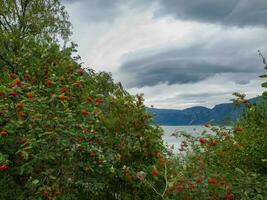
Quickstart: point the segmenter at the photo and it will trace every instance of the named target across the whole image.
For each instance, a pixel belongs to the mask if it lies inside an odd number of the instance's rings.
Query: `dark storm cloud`
[[[155,16],[160,16],[173,15],[180,20],[188,20],[211,23],[226,25],[247,26],[254,26],[258,25],[267,26],[267,0],[223,0],[219,1],[213,0],[198,0],[194,1],[182,0],[63,0],[63,3],[68,4],[81,4],[81,9],[78,10],[84,15],[84,20],[100,22],[101,21],[111,21],[120,16],[120,7],[125,6],[132,9],[135,8],[147,8],[155,3],[159,3],[159,9],[154,12]]]
[[[180,84],[195,83],[206,79],[216,75],[223,75],[229,77],[229,79],[239,84],[248,84],[252,77],[257,78],[256,74],[261,70],[258,60],[257,53],[257,49],[252,47],[248,50],[239,43],[235,44],[230,41],[228,45],[224,45],[222,40],[220,43],[209,46],[204,44],[191,46],[191,47],[180,49],[174,49],[143,58],[124,62],[118,72],[122,77],[126,77],[125,86],[129,88],[137,87],[140,88],[146,86],[153,86],[162,83],[166,83],[170,85],[175,84]]]
[[[129,86],[138,87],[148,86],[152,86],[157,84],[161,82],[165,82],[171,85],[177,83],[183,84],[184,83],[191,83],[198,82],[207,78],[217,73],[230,72],[234,72],[237,70],[231,66],[224,65],[220,65],[215,63],[214,64],[199,60],[192,61],[191,59],[182,59],[177,58],[172,60],[165,60],[165,59],[155,62],[148,63],[144,62],[143,64],[135,64],[135,62],[131,62],[124,65],[121,72],[134,74],[133,79],[129,81]]]
[[[155,16],[163,16],[171,14],[175,16],[177,19],[184,20],[200,21],[201,22],[216,23],[226,25],[247,26],[253,26],[258,25],[267,26],[267,0],[223,0],[219,1],[213,0],[199,0],[195,1],[181,0],[160,0],[160,7],[158,11],[156,11]]]

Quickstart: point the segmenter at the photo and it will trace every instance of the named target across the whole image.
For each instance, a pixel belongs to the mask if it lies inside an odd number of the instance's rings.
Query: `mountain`
[[[168,125],[172,126],[187,125],[202,125],[206,123],[212,119],[213,123],[219,125],[224,124],[228,124],[236,120],[238,116],[243,112],[244,106],[236,106],[232,103],[223,103],[225,104],[220,104],[213,107],[212,109],[200,106],[193,107],[182,110],[167,109],[147,108],[147,111],[153,114],[155,122],[160,125]],[[249,99],[249,103],[254,104],[260,97]]]

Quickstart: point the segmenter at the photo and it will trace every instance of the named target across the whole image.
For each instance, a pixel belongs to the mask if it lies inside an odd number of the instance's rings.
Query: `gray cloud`
[[[227,25],[246,26],[254,26],[258,25],[267,26],[267,0],[225,0],[221,1],[209,0],[199,0],[195,1],[181,0],[159,0],[161,5],[159,9],[155,14],[155,16],[163,16],[171,14],[175,16],[177,19],[184,20],[189,20]]]
[[[225,95],[229,95],[229,92],[204,92],[202,93],[190,93],[180,94],[175,97],[177,99],[181,98],[182,99],[187,99],[192,100],[196,99],[200,100],[198,99],[203,99],[208,96],[211,97],[218,97],[218,96],[220,97]]]
[[[136,56],[136,59],[124,62],[118,72],[125,79],[124,83],[127,88],[150,86],[156,85],[160,83],[167,83],[168,85],[194,83],[198,82],[219,74],[226,76],[232,81],[238,84],[248,84],[251,79],[257,78],[257,74],[260,74],[261,70],[260,60],[257,56],[257,51],[258,43],[253,47],[250,43],[246,44],[241,41],[234,41],[228,40],[226,45],[224,40],[221,40],[213,44],[203,43],[185,48],[181,48],[173,49],[145,57],[139,56],[141,57]]]
[[[259,25],[263,26],[267,26],[267,0],[225,0],[221,1],[209,0],[198,0],[196,1],[180,0],[112,0],[63,0],[63,3],[68,4],[81,4],[79,11],[84,17],[84,20],[99,22],[110,22],[120,16],[122,7],[127,7],[131,9],[140,8],[147,8],[156,3],[159,3],[159,9],[155,11],[154,16],[160,16],[172,15],[181,20],[188,20],[211,23],[226,25],[245,26],[255,26]]]
[[[143,1],[145,0],[63,0],[63,4],[70,5],[79,5],[79,12],[80,16],[82,16],[84,21],[97,23],[104,22],[112,23],[115,19],[121,17],[121,16],[123,12],[123,8],[138,9],[143,9],[153,4],[153,1],[149,0]]]
[[[78,9],[79,15],[83,17],[82,18],[84,21],[100,23],[98,22],[112,22],[119,14],[119,10],[118,8],[120,0],[64,0],[63,3],[67,5],[74,5],[79,6],[79,11]]]

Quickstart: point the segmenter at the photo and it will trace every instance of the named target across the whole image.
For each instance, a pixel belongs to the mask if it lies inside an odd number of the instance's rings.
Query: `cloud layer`
[[[236,91],[248,93],[249,98],[260,94],[260,82],[258,75],[263,73],[262,64],[257,52],[260,49],[265,55],[267,51],[267,0],[226,0],[222,1],[208,0],[199,0],[195,1],[179,0],[64,0],[72,22],[74,26],[74,35],[72,39],[78,43],[78,49],[86,67],[91,67],[97,71],[103,70],[112,72],[116,81],[121,81],[131,94],[144,93],[147,105],[152,104],[160,108],[184,108],[196,105],[202,105],[211,107],[216,104],[224,102],[231,98],[231,93]]]
[[[204,0],[192,1],[184,0],[160,0],[161,7],[159,9],[156,13],[156,16],[164,16],[170,14],[174,15],[177,19],[184,20],[189,20],[202,22],[224,24],[222,25],[248,26],[255,26],[259,25],[263,26],[267,26],[267,20],[266,22],[267,14],[267,5],[266,0],[222,0],[224,1]]]
[[[241,34],[239,29],[229,29],[226,31],[223,29],[212,36],[204,39],[199,43],[183,48],[178,47],[170,49],[145,57],[140,55],[138,59],[130,60],[126,61],[120,68],[118,73],[124,75],[121,77],[126,77],[125,85],[129,88],[134,87],[154,86],[160,83],[175,84],[185,84],[198,82],[218,74],[227,74],[235,82],[241,84],[246,84],[258,74],[261,72],[260,60],[257,56],[257,49],[266,49],[266,43],[263,39],[267,31],[264,29],[247,30],[247,33],[242,35]],[[252,42],[248,42],[253,35],[262,36]],[[232,36],[234,35],[238,36],[238,38]]]

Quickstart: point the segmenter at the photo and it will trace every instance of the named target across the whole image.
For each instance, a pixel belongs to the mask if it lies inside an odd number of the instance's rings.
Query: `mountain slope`
[[[198,106],[189,108],[182,110],[167,109],[147,108],[147,111],[153,114],[155,122],[160,125],[197,125],[202,125],[206,123],[211,120],[216,124],[220,125],[221,124],[228,124],[236,120],[238,116],[243,112],[244,106],[237,107],[232,103],[227,103],[221,104],[215,106],[211,109],[204,107]],[[250,103],[254,103],[260,98],[257,97],[249,100]]]

